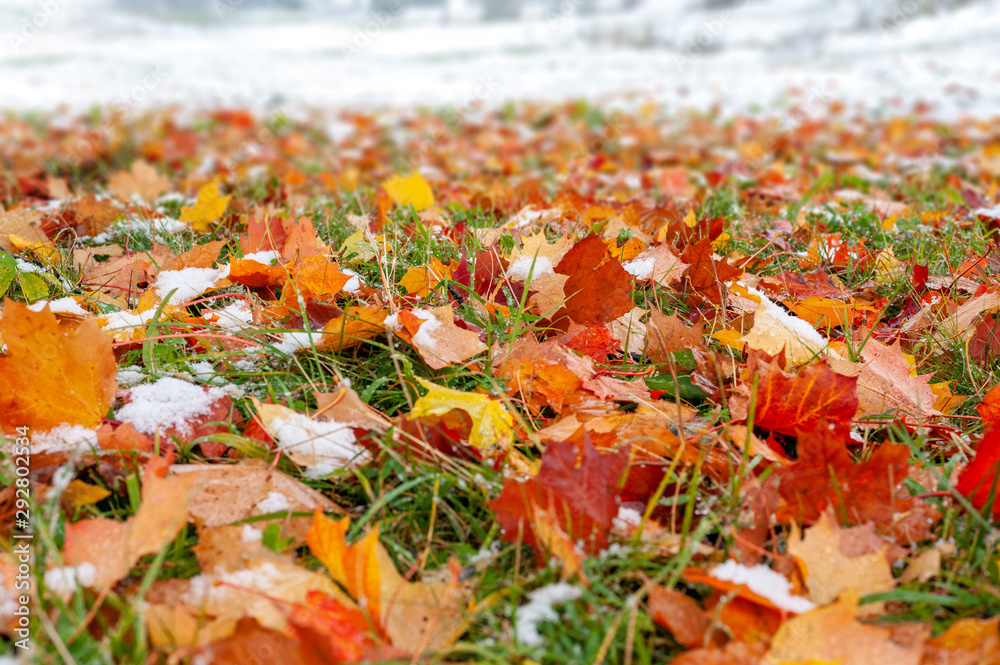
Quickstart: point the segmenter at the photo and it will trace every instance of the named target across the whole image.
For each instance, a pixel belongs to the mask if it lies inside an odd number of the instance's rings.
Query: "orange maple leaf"
[[[779,366],[777,359],[771,359],[765,364],[766,355],[751,352],[748,363],[748,371],[759,373],[753,418],[754,425],[771,431],[794,436],[799,430],[812,430],[820,418],[837,428],[838,432],[846,433],[858,407],[858,400],[856,390],[857,378],[844,376],[835,372],[824,362],[809,365],[795,375],[786,373]],[[733,414],[737,421],[749,418],[750,399],[737,400],[733,399]]]
[[[111,339],[98,325],[94,317],[88,317],[75,327],[60,322],[48,307],[39,312],[33,312],[25,305],[7,299],[0,325],[0,336],[7,347],[6,355],[0,356],[0,427],[11,433],[20,425],[40,430],[49,430],[61,424],[80,425],[91,428],[97,427],[111,405],[117,388],[116,379],[117,369]]]

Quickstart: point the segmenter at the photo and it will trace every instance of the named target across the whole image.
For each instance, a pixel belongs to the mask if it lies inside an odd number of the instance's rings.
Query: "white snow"
[[[214,324],[222,328],[233,330],[243,329],[249,327],[253,324],[253,314],[249,306],[246,301],[239,300],[215,312],[217,319]]]
[[[398,331],[401,327],[398,321],[398,313],[396,314],[391,314],[384,319],[383,324],[386,329],[394,331]],[[425,321],[434,320],[435,318],[432,312],[426,309],[418,308],[411,311],[410,313],[416,317]]]
[[[255,508],[263,514],[267,514],[287,511],[291,505],[287,496],[278,491],[269,491],[267,497],[256,504]]]
[[[517,640],[520,644],[537,647],[542,645],[543,639],[538,630],[539,624],[544,621],[557,621],[559,617],[553,606],[573,601],[582,595],[581,589],[567,583],[556,583],[538,589],[528,594],[529,602],[516,610],[516,623],[515,632]]]
[[[116,378],[118,385],[128,387],[135,385],[146,379],[146,375],[138,366],[129,366],[118,370]]]
[[[548,257],[542,256],[532,256],[522,255],[515,260],[509,267],[507,273],[509,277],[518,279],[522,281],[528,281],[529,277],[533,279],[545,274],[550,274],[554,273],[554,267],[552,261]]]
[[[263,533],[249,524],[244,524],[241,531],[241,541],[245,543],[259,542],[262,541]]]
[[[972,211],[972,214],[978,216],[983,216],[998,219],[1000,219],[1000,203],[990,208],[978,208]]]
[[[47,304],[51,312],[56,313],[63,313],[84,316],[88,314],[72,297],[65,297],[50,301],[38,301],[28,306],[28,309],[35,312],[41,312]]]
[[[651,257],[642,258],[638,257],[631,261],[627,262],[622,265],[626,272],[632,275],[637,279],[648,279],[652,273],[655,263],[655,259]]]
[[[356,445],[356,438],[350,425],[334,421],[326,422],[315,421],[300,413],[293,413],[286,417],[274,418],[270,428],[275,436],[278,447],[286,452],[292,460],[306,467],[305,476],[312,478],[324,477],[353,461],[361,461],[367,459],[368,455],[364,448]]]
[[[96,582],[96,569],[93,564],[86,562],[77,566],[57,567],[47,570],[44,575],[44,582],[47,588],[56,593],[73,593],[79,586],[90,587]]]
[[[43,273],[47,272],[45,269],[34,264],[19,258],[16,258],[16,262],[18,271],[24,273]]]
[[[33,453],[48,453],[65,452],[90,448],[97,449],[97,434],[95,430],[86,428],[80,425],[64,424],[45,432],[33,433],[30,439]]]
[[[170,298],[167,304],[176,305],[184,303],[215,287],[219,280],[228,276],[229,266],[227,265],[220,269],[206,268],[187,268],[180,270],[166,270],[159,273],[154,286],[156,292],[164,301],[170,292],[176,290]]]
[[[424,320],[417,332],[412,338],[413,345],[424,350],[432,350],[437,346],[437,341],[432,337],[432,333],[440,328],[442,324],[435,316]]]
[[[639,527],[642,522],[642,513],[634,509],[623,506],[620,507],[616,516],[613,520],[613,525],[615,529],[626,531]]]
[[[259,252],[244,255],[243,259],[257,262],[264,265],[274,265],[279,255],[276,251],[261,251]]]
[[[303,331],[301,332],[287,332],[282,334],[282,341],[274,345],[275,349],[282,353],[291,354],[297,351],[304,349],[312,348],[314,344],[322,342],[323,335],[317,332]]]
[[[173,377],[164,377],[151,384],[140,385],[132,388],[127,392],[130,401],[116,411],[117,420],[129,422],[140,432],[151,435],[159,428],[163,430],[175,428],[178,434],[185,437],[193,432],[190,421],[210,413],[216,401],[226,396],[225,390],[217,387],[205,388]]]
[[[816,606],[809,599],[791,594],[791,584],[785,577],[762,564],[748,567],[731,559],[709,571],[710,575],[717,579],[744,585],[755,593],[765,598],[778,607],[790,612],[801,613],[814,609]]]
[[[358,273],[348,268],[341,267],[339,272],[351,276],[347,283],[342,287],[345,292],[353,294],[360,290],[364,283]]]
[[[106,321],[102,329],[109,331],[124,330],[137,327],[142,327],[148,324],[155,313],[156,309],[150,309],[143,312],[132,313],[124,310],[103,315]]]
[[[186,604],[200,606],[204,603],[225,603],[241,590],[231,587],[267,592],[271,590],[281,577],[281,572],[272,563],[268,562],[254,567],[231,572],[220,570],[214,574],[202,574],[190,579],[190,588],[179,597]]]

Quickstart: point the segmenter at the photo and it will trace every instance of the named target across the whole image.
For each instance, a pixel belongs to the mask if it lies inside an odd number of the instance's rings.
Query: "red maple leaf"
[[[816,522],[827,507],[832,507],[838,517],[852,524],[872,522],[882,527],[890,527],[897,538],[907,542],[914,542],[930,536],[930,518],[934,515],[933,509],[910,497],[902,486],[908,476],[910,451],[905,445],[888,443],[880,445],[867,460],[854,464],[845,439],[828,421],[819,419],[811,430],[801,431],[798,437],[798,462],[777,470],[778,492],[785,503],[777,509],[778,520],[808,525]]]
[[[632,278],[617,261],[607,258],[608,248],[604,240],[592,234],[580,241],[570,249],[555,268],[555,272],[570,276],[563,287],[567,297],[565,309],[571,319],[585,326],[601,325],[610,322],[631,310],[634,305],[631,296]]]
[[[857,377],[848,377],[834,372],[824,361],[810,365],[796,374],[789,374],[781,370],[776,359],[768,359],[766,355],[752,352],[748,360],[748,371],[759,373],[753,420],[754,425],[778,433],[793,435],[802,430],[811,431],[821,419],[832,425],[841,435],[845,435],[858,408]],[[749,403],[740,405],[738,411],[749,410]]]
[[[974,457],[962,470],[955,486],[957,490],[968,498],[976,508],[983,509],[992,503],[992,512],[994,519],[1000,520],[1000,427],[993,425],[988,427],[978,446]],[[995,413],[987,411],[980,405],[980,410],[986,422],[988,413],[991,419],[995,417]],[[996,387],[988,393],[988,397],[996,392]]]
[[[687,282],[695,293],[709,301],[716,304],[721,303],[723,284],[739,277],[743,271],[730,265],[725,259],[720,261],[713,259],[713,247],[709,238],[704,238],[696,243],[688,246],[681,255],[681,261],[688,264],[687,273]]]
[[[610,455],[600,455],[588,439],[584,441],[582,462],[577,467],[578,447],[571,443],[552,442],[542,456],[542,465],[537,477],[525,481],[505,480],[502,495],[490,504],[504,530],[504,539],[510,542],[522,541],[535,549],[541,565],[547,562],[545,536],[539,537],[537,523],[541,511],[574,543],[582,543],[586,552],[594,554],[606,547],[610,528],[619,508],[619,479],[629,454],[627,445]]]

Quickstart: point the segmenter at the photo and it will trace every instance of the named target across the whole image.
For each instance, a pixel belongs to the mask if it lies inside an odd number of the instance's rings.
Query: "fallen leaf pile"
[[[53,662],[248,662],[268,651],[281,663],[414,662],[526,662],[831,663],[1000,663],[1000,559],[996,529],[1000,514],[1000,280],[995,235],[1000,226],[1000,124],[968,119],[944,125],[923,112],[875,120],[831,103],[826,117],[785,127],[761,118],[669,115],[651,105],[616,113],[580,104],[525,106],[451,122],[435,114],[340,114],[336,137],[315,120],[264,119],[236,109],[183,118],[170,109],[109,123],[86,160],[71,155],[71,145],[94,132],[86,120],[50,123],[9,116],[0,121],[0,297],[0,460],[0,641],[17,637],[15,530],[34,529],[33,612],[45,615],[37,646]],[[16,450],[29,439],[31,499],[17,494]]]

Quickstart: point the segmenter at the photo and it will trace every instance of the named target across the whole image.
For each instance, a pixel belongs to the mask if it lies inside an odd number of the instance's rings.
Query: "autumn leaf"
[[[513,437],[513,418],[502,403],[483,394],[467,393],[442,386],[418,378],[419,383],[429,392],[414,402],[410,417],[440,417],[455,409],[463,410],[472,420],[473,426],[469,436],[469,444],[476,449],[486,452],[508,449]]]
[[[431,207],[435,204],[434,196],[430,186],[418,171],[414,171],[407,176],[394,175],[380,185],[388,194],[396,205],[404,207],[410,205],[419,212]]]
[[[397,332],[406,331],[410,342],[427,365],[433,369],[440,369],[465,362],[488,349],[480,339],[478,332],[456,326],[451,306],[446,305],[429,311],[423,310],[416,313],[404,311],[399,312],[396,318],[398,325]]]
[[[853,591],[862,596],[890,591],[896,586],[886,553],[889,546],[870,530],[866,537],[857,535],[865,527],[842,528],[832,519],[831,511],[822,514],[816,524],[806,529],[804,536],[794,523],[788,540],[787,551],[795,559],[803,573],[809,593],[808,597],[819,606],[827,605],[847,591]],[[880,614],[883,609],[881,604],[870,603],[864,607],[865,614]]]
[[[891,628],[860,623],[855,618],[858,601],[857,593],[847,592],[835,604],[800,615],[784,623],[775,634],[770,647],[762,662],[773,663],[783,663],[836,662],[842,665],[869,665],[874,662],[889,665],[912,665],[919,663],[923,650],[923,638],[907,642],[894,640]]]
[[[432,290],[435,289],[440,282],[451,279],[454,270],[453,266],[447,266],[435,257],[430,258],[428,265],[411,267],[404,276],[397,284],[406,289],[408,295],[418,298],[427,298]]]
[[[795,374],[789,374],[780,369],[775,358],[766,363],[759,356],[752,355],[747,368],[758,374],[756,395],[752,397],[741,397],[732,401],[732,410],[736,422],[749,419],[751,402],[753,406],[753,425],[783,434],[794,435],[799,431],[811,431],[821,418],[831,424],[841,433],[846,432],[857,410],[856,378],[847,377],[834,372],[825,361],[805,367]]]
[[[547,552],[557,556],[570,572],[581,572],[574,544],[581,543],[584,552],[594,555],[607,545],[608,533],[618,509],[619,477],[628,456],[628,445],[611,454],[601,456],[590,442],[584,440],[581,463],[577,466],[578,450],[574,444],[551,442],[542,457],[542,464],[537,477],[525,481],[505,480],[502,495],[489,504],[503,528],[503,539],[509,542],[523,542],[533,547],[538,557],[539,566],[545,564]]]
[[[974,457],[962,470],[955,485],[956,490],[966,496],[976,508],[981,509],[991,506],[994,519],[1000,520],[1000,426],[990,425],[979,442]]]
[[[211,225],[218,221],[228,206],[231,196],[222,196],[219,190],[219,183],[214,180],[200,187],[195,205],[186,206],[181,209],[180,221],[189,223],[194,230],[201,232],[209,231]]]
[[[729,265],[726,260],[716,260],[712,257],[713,247],[709,238],[703,238],[696,243],[689,245],[681,255],[680,260],[688,265],[686,276],[692,291],[713,304],[721,303],[724,292],[725,283],[735,280],[742,274],[742,270]]]
[[[679,644],[691,648],[701,644],[708,625],[708,619],[695,600],[681,592],[658,585],[654,585],[649,589],[648,600],[649,611],[655,621],[670,631]]]
[[[857,378],[856,388],[859,404],[858,416],[874,415],[889,412],[899,412],[918,418],[927,418],[939,414],[935,407],[938,398],[930,382],[931,374],[915,375],[915,370],[906,360],[899,345],[887,346],[869,338],[860,352],[860,363],[851,363],[840,358],[831,356],[829,362],[831,368],[839,374]]]
[[[800,524],[814,524],[829,507],[841,519],[853,524],[872,522],[904,542],[915,542],[926,538],[936,515],[934,510],[909,497],[903,486],[909,471],[909,449],[903,444],[883,443],[863,462],[853,463],[843,436],[823,420],[816,420],[813,429],[800,431],[798,439],[798,462],[777,470],[778,490],[784,502],[777,511],[777,517],[781,522],[794,521]]]
[[[98,325],[93,317],[88,317],[75,326],[61,324],[48,307],[36,313],[22,304],[7,299],[0,323],[0,337],[6,346],[6,354],[0,357],[0,425],[10,434],[20,425],[43,431],[65,424],[96,428],[107,413],[115,396],[117,368],[110,338]]]
[[[571,248],[555,267],[555,273],[569,276],[563,288],[567,296],[565,307],[568,316],[581,325],[590,326],[606,324],[630,311],[633,307],[631,295],[631,277],[618,262],[607,257],[607,244],[596,235],[589,235]]]
[[[11,236],[22,238],[32,243],[50,244],[49,238],[40,227],[43,216],[40,212],[23,208],[17,208],[5,211],[0,210],[0,247],[9,252],[15,253],[19,251],[11,240]]]
[[[452,582],[442,583],[408,582],[400,576],[386,550],[380,543],[377,526],[351,546],[345,541],[350,519],[331,520],[317,510],[307,540],[308,547],[324,565],[332,578],[348,591],[382,634],[388,637],[392,645],[410,654],[422,648],[432,651],[440,650],[452,644],[465,630],[467,620],[462,591]]]
[[[135,196],[146,203],[153,203],[164,193],[170,189],[170,181],[158,173],[154,166],[143,160],[135,160],[128,171],[122,170],[113,173],[109,179],[109,187],[119,200],[129,203]]]
[[[355,347],[365,341],[376,337],[384,333],[384,320],[389,312],[376,306],[368,305],[364,306],[350,306],[345,309],[342,315],[329,320],[324,326],[323,330],[325,334],[321,341],[316,345],[317,349],[330,349],[338,352]]]
[[[66,526],[64,556],[67,566],[93,565],[95,569],[93,587],[102,591],[125,577],[142,556],[158,552],[177,535],[187,521],[187,503],[195,480],[194,476],[163,476],[170,461],[156,458],[146,466],[143,476],[142,500],[135,515],[122,522],[107,518],[86,519]]]

